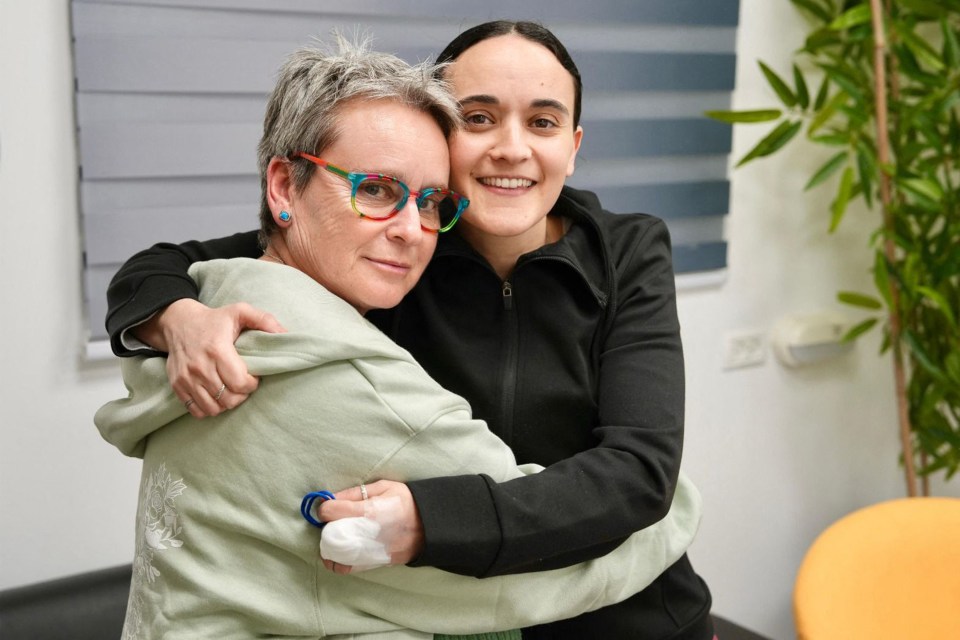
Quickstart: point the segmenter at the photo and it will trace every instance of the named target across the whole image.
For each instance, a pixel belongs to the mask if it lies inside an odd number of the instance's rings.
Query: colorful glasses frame
[[[469,200],[453,191],[448,189],[430,188],[419,191],[413,191],[402,181],[392,176],[376,173],[361,173],[348,171],[320,158],[304,152],[300,152],[294,155],[305,159],[348,181],[351,185],[351,204],[353,209],[359,217],[374,220],[386,220],[391,218],[401,211],[413,194],[419,210],[425,198],[438,193],[447,196],[452,196],[457,205],[457,210],[449,223],[437,229],[433,229],[425,226],[421,222],[421,227],[424,231],[432,233],[442,233],[450,230],[456,223],[465,209],[469,206]],[[356,204],[356,197],[360,184],[367,179],[374,179],[385,180],[395,183],[401,187],[404,194],[391,213],[385,216],[379,217],[371,216],[360,211]]]

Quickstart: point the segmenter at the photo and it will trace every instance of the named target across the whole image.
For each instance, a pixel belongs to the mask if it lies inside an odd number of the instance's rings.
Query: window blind
[[[85,263],[85,295],[91,340],[105,339],[106,286],[122,261],[155,242],[210,238],[256,227],[259,190],[255,156],[264,106],[278,67],[289,52],[316,37],[327,39],[332,29],[370,34],[376,49],[393,52],[410,61],[431,59],[459,32],[478,23],[499,18],[534,20],[549,26],[565,44],[582,72],[584,87],[582,126],[586,132],[571,185],[596,191],[607,209],[617,212],[648,212],[664,218],[671,230],[677,273],[722,269],[727,257],[722,225],[729,203],[727,164],[732,128],[701,116],[706,109],[727,109],[734,83],[736,30],[739,0],[591,0],[529,0],[523,4],[493,0],[481,4],[430,0],[358,0],[335,7],[315,0],[71,0],[80,170],[80,197]]]

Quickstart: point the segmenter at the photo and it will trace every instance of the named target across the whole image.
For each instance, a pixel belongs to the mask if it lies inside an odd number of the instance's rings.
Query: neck
[[[275,241],[277,239],[272,239],[264,250],[261,260],[266,260],[284,265],[288,265],[288,261],[284,259],[285,247],[282,242]]]
[[[512,273],[520,256],[557,241],[565,234],[563,217],[550,215],[545,218],[543,226],[539,225],[518,236],[496,236],[473,228],[466,224],[461,223],[460,233],[474,249],[487,260],[501,279],[506,281]]]
[[[282,264],[286,265],[286,262],[280,257],[273,254],[268,250],[264,252],[263,257],[269,260]]]

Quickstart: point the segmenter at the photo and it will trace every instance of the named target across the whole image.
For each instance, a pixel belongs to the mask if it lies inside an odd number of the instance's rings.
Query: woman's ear
[[[293,206],[294,186],[292,176],[292,165],[287,159],[276,156],[269,161],[266,173],[266,190],[267,202],[273,215],[274,220],[278,226],[283,227],[289,226],[291,217],[288,211],[292,210]]]
[[[573,175],[575,170],[575,160],[582,141],[583,131],[583,127],[578,125],[574,133],[574,146],[569,161],[566,174],[568,177]]]

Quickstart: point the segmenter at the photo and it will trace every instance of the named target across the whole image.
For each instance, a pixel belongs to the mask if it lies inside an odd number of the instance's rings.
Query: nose
[[[494,159],[508,161],[512,163],[519,163],[529,158],[531,154],[531,149],[526,139],[526,132],[522,123],[509,121],[503,123],[499,129],[496,141],[490,152]]]
[[[410,244],[418,244],[422,239],[424,231],[421,226],[420,216],[415,197],[411,195],[399,212],[388,221],[387,233],[389,238],[394,239]]]

